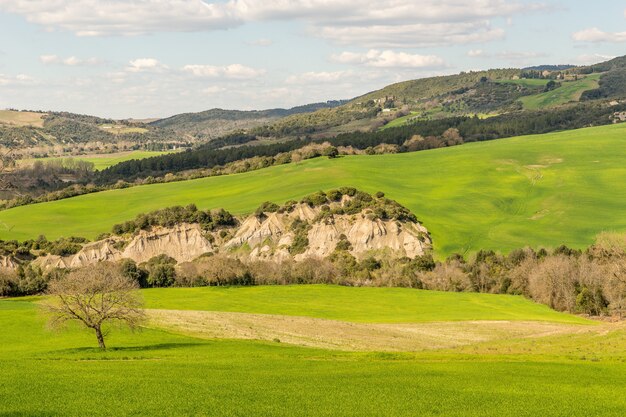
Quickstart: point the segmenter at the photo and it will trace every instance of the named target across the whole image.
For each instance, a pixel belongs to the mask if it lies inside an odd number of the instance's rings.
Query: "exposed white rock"
[[[15,260],[15,259],[9,256],[0,256],[0,270],[14,270],[18,268],[18,264]]]
[[[205,236],[199,225],[195,224],[183,224],[170,228],[160,228],[154,231],[142,231],[136,236],[132,240],[125,248],[121,255],[122,258],[128,258],[140,263],[147,261],[152,258],[159,255],[164,254],[173,258],[180,262],[186,262],[194,259],[201,255],[214,251],[213,245]]]
[[[191,261],[204,254],[219,252],[247,260],[268,260],[280,262],[292,258],[289,249],[296,236],[291,226],[296,219],[308,222],[309,226],[307,233],[308,245],[303,252],[292,257],[297,261],[312,257],[322,258],[333,254],[339,241],[345,237],[352,247],[351,252],[358,259],[376,251],[392,252],[397,257],[406,256],[413,257],[422,255],[431,249],[431,240],[426,229],[418,223],[379,219],[362,212],[355,215],[337,214],[320,217],[322,208],[312,208],[306,204],[297,204],[290,211],[269,213],[261,218],[253,215],[242,220],[239,226],[231,229],[228,238],[222,239],[218,233],[207,234],[196,224],[183,224],[170,228],[157,228],[139,233],[126,241],[119,236],[87,244],[75,255],[63,257],[49,255],[35,260],[36,264],[45,269],[54,268],[81,267],[102,261],[117,261],[123,259],[131,259],[138,263],[142,263],[162,254],[172,257],[179,263]],[[349,199],[345,195],[341,202],[333,203],[334,207],[343,206]],[[0,258],[0,268],[11,260]]]

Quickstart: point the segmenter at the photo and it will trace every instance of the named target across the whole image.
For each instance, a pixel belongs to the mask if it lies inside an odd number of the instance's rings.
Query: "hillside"
[[[122,121],[69,113],[65,112],[33,112],[7,110],[0,112],[0,145],[8,148],[20,150],[27,150],[34,156],[39,156],[55,152],[60,154],[81,151],[88,151],[98,146],[101,150],[115,146],[123,142],[144,148],[168,148],[168,143],[175,144],[184,144],[184,142],[140,122]]]
[[[376,129],[399,118],[405,118],[398,125],[417,120],[434,119],[465,115],[490,115],[556,107],[581,101],[626,98],[626,57],[621,57],[603,63],[580,67],[568,65],[546,65],[521,69],[494,69],[412,80],[396,83],[358,97],[346,104],[335,109],[317,112],[304,116],[295,115],[282,119],[256,131],[262,135],[288,135],[309,134],[324,137],[348,131]],[[555,81],[555,85],[546,91],[548,81]]]
[[[140,121],[130,119],[116,120],[66,112],[35,112],[11,110],[0,110],[0,146],[16,149],[38,148],[35,152],[47,152],[39,148],[51,147],[60,152],[65,147],[67,152],[76,151],[76,147],[84,147],[89,150],[85,145],[100,142],[106,144],[132,143],[143,149],[159,150],[174,146],[188,146],[198,142],[207,141],[228,133],[248,129],[274,121],[289,115],[313,112],[320,109],[333,108],[342,105],[346,101],[330,101],[323,103],[314,103],[287,109],[274,109],[258,111],[245,111],[214,109],[198,113],[186,113],[163,119]]]
[[[0,239],[30,239],[42,234],[51,239],[72,235],[93,238],[100,233],[109,231],[114,224],[129,220],[140,213],[175,205],[197,204],[199,208],[224,207],[236,214],[250,213],[265,201],[283,202],[300,198],[303,194],[348,185],[370,192],[382,191],[420,216],[419,220],[429,229],[437,256],[443,257],[454,252],[471,252],[485,247],[505,251],[529,245],[555,247],[561,244],[577,247],[589,245],[597,233],[606,230],[626,230],[621,208],[626,204],[625,195],[618,190],[626,176],[622,143],[626,125],[617,125],[471,144],[428,151],[393,155],[343,157],[331,160],[318,158],[300,163],[283,165],[246,173],[179,182],[135,187],[92,194],[64,200],[21,207],[0,212]]]
[[[94,164],[94,170],[101,170],[128,160],[139,160],[156,156],[164,155],[170,153],[170,151],[128,151],[126,152],[119,152],[108,154],[95,154],[72,156],[68,158],[76,161],[83,161]],[[18,166],[28,166],[33,164],[34,162],[39,161],[44,163],[52,161],[58,161],[60,162],[67,161],[67,158],[48,157],[49,158],[26,159],[18,160],[17,162]]]
[[[290,115],[314,112],[318,110],[337,107],[345,103],[344,101],[329,101],[324,103],[317,103],[300,106],[288,109],[279,108],[266,110],[248,111],[213,109],[196,113],[186,113],[150,122],[151,126],[170,130],[180,135],[189,136],[202,140],[210,140],[237,130],[245,130],[271,123],[279,119]]]
[[[416,217],[405,208],[383,196],[377,197],[349,188],[342,188],[328,193],[318,193],[304,197],[301,203],[292,202],[282,206],[266,203],[252,215],[237,219],[225,211],[219,213],[201,212],[191,208],[170,208],[140,216],[136,220],[113,226],[112,233],[97,241],[79,246],[69,254],[60,253],[40,255],[38,251],[25,257],[34,258],[33,262],[46,271],[52,268],[75,268],[88,266],[105,261],[116,262],[126,258],[140,264],[164,254],[177,263],[192,262],[198,257],[222,254],[230,258],[248,262],[262,261],[277,262],[327,258],[339,250],[345,251],[358,260],[381,254],[387,259],[414,258],[429,254],[432,248],[427,229],[417,222]],[[16,256],[0,256],[0,265],[24,265],[27,261]]]

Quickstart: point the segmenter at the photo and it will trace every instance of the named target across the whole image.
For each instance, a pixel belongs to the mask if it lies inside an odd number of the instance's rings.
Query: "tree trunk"
[[[101,330],[100,326],[94,328],[98,342],[100,348],[104,350],[106,348],[103,335]]]

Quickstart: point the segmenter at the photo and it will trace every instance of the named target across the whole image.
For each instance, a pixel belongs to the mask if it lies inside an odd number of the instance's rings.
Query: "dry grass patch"
[[[453,348],[478,344],[485,342],[525,338],[536,338],[592,331],[598,331],[597,326],[571,325],[543,322],[523,321],[486,321],[436,322],[413,324],[382,324],[358,323],[294,316],[220,312],[168,310],[147,310],[150,326],[201,338],[243,339],[275,341],[302,346],[349,351],[387,351],[406,352]]]
[[[17,126],[24,126],[43,127],[45,113],[39,113],[22,111],[4,110],[0,110],[0,124],[2,123]]]

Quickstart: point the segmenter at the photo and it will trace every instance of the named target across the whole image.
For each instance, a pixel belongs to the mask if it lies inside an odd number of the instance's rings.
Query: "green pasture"
[[[252,213],[263,201],[285,202],[290,199],[298,199],[308,193],[340,186],[354,186],[369,192],[381,190],[412,210],[431,232],[438,257],[457,252],[472,252],[482,248],[506,251],[519,247],[555,247],[561,244],[581,248],[591,244],[598,233],[604,231],[626,231],[626,218],[623,214],[626,203],[626,125],[612,125],[543,135],[520,137],[413,153],[346,157],[334,159],[319,158],[246,173],[163,184],[149,185],[96,193],[58,201],[20,207],[0,212],[0,239],[30,239],[42,234],[51,239],[71,235],[92,238],[111,229],[112,225],[134,218],[137,214],[175,205],[194,203],[201,209],[222,207],[236,214]]]
[[[31,300],[0,300],[0,416],[99,416],[122,415],[147,416],[445,416],[622,416],[626,409],[626,365],[621,354],[626,348],[626,337],[622,334],[575,336],[569,344],[567,340],[546,338],[547,349],[542,349],[544,339],[515,339],[488,346],[480,344],[459,349],[413,353],[355,353],[297,347],[275,342],[198,339],[156,329],[145,329],[136,333],[114,328],[108,339],[109,350],[102,352],[94,347],[94,335],[74,325],[60,331],[47,330],[44,316]],[[468,303],[467,294],[451,294],[444,300],[439,293],[415,292],[415,297],[380,288],[364,294],[353,288],[303,286],[294,293],[294,287],[260,289],[257,293],[248,288],[189,289],[187,294],[171,289],[144,291],[149,306],[217,309],[305,313],[316,303],[315,316],[327,317],[334,310],[342,317],[359,319],[368,306],[345,307],[350,292],[354,293],[353,303],[373,302],[371,314],[383,308],[386,318],[435,317],[440,320],[457,319],[445,309],[460,311],[467,307],[467,317],[473,317],[479,304]],[[563,316],[522,300],[511,304],[512,297],[475,294],[484,300],[482,318],[501,318],[499,308],[509,309],[518,319],[559,319]],[[300,307],[292,302],[310,291]],[[567,345],[566,351],[549,348],[558,343]],[[276,308],[263,304],[270,294]],[[587,338],[584,351],[578,347],[582,337]],[[414,307],[417,315],[405,315]],[[427,306],[438,310],[425,312]]]
[[[411,113],[405,116],[399,117],[391,121],[381,128],[380,130],[383,130],[395,127],[397,127],[405,125],[410,119],[415,117],[417,115],[421,113],[417,112],[411,112]]]
[[[61,157],[55,157],[32,159],[26,159],[18,162],[21,165],[29,165],[36,161],[43,161],[41,162],[64,160],[70,158],[76,160],[84,161],[94,163],[94,170],[101,170],[125,161],[136,159],[143,159],[151,157],[163,155],[172,152],[152,151],[132,151],[128,152],[123,152],[108,154],[88,155]]]
[[[149,289],[143,291],[147,307],[158,309],[238,312],[312,317],[354,322],[385,323],[410,323],[440,321],[496,320],[526,320],[584,324],[592,322],[570,315],[557,312],[544,305],[535,303],[518,296],[471,293],[456,293],[397,288],[350,287],[319,285],[292,285],[286,286],[222,287]]]
[[[585,91],[597,88],[599,79],[602,74],[598,74],[589,75],[576,81],[564,81],[560,87],[550,91],[534,95],[522,97],[520,100],[526,109],[533,110],[543,109],[560,105],[573,101],[578,101],[582,93]]]
[[[520,78],[518,79],[508,79],[496,80],[495,82],[502,84],[513,84],[522,86],[530,88],[543,87],[550,81],[546,79],[532,79]]]

